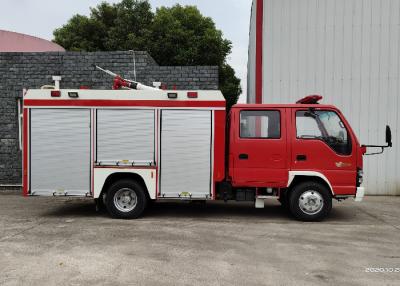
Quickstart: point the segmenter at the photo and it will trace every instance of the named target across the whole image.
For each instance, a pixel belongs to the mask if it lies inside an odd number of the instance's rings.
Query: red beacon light
[[[198,92],[188,92],[187,95],[187,97],[191,99],[198,98]]]
[[[324,98],[320,95],[311,95],[297,101],[296,104],[319,104],[319,100],[320,101]]]

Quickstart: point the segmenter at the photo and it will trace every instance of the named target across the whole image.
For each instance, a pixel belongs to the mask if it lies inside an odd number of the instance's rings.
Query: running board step
[[[264,199],[262,200],[269,199],[279,199],[279,196],[257,196],[256,199]]]
[[[264,208],[265,206],[265,200],[275,199],[279,199],[279,197],[277,196],[257,196],[255,202],[255,208],[260,209]]]

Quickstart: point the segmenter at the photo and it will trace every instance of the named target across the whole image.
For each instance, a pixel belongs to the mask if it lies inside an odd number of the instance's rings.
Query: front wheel
[[[290,194],[289,203],[290,210],[294,217],[302,221],[320,221],[326,217],[330,212],[332,208],[332,197],[327,187],[319,183],[315,182],[304,182],[294,187]]]
[[[139,217],[144,211],[146,207],[147,203],[147,199],[144,188],[138,183],[132,180],[125,179],[116,182],[112,184],[107,193],[106,200],[106,205],[107,209],[111,216],[115,218],[128,219],[134,219]]]

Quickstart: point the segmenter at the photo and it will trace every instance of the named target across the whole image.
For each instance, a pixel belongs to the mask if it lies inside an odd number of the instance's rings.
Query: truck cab
[[[278,105],[260,104],[234,105],[229,114],[229,139],[228,156],[229,160],[227,181],[230,185],[229,194],[239,200],[256,199],[256,206],[262,207],[265,199],[271,197],[275,197],[299,219],[308,221],[319,220],[325,217],[329,212],[332,206],[332,197],[339,200],[354,196],[357,201],[361,201],[364,195],[364,190],[361,186],[363,173],[363,149],[351,127],[339,110],[335,106],[318,104],[318,98],[308,97],[295,104]]]

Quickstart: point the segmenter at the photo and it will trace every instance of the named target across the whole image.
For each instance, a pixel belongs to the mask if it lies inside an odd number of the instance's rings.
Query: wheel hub
[[[301,210],[305,213],[309,215],[314,215],[318,213],[322,210],[324,204],[323,199],[323,198],[319,192],[313,190],[309,190],[305,192],[299,197],[299,206]]]
[[[122,200],[124,204],[125,203],[130,203],[132,199],[129,195],[124,195]]]
[[[137,203],[137,196],[135,191],[131,189],[127,188],[124,188],[119,190],[115,193],[114,200],[114,204],[117,209],[122,212],[129,212],[133,210],[136,207]]]

